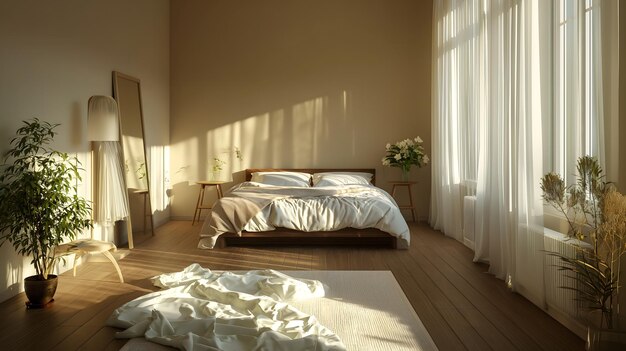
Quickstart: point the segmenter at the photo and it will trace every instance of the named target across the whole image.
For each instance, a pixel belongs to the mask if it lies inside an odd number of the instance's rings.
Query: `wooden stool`
[[[117,272],[120,282],[125,283],[119,266],[116,260],[110,252],[117,250],[116,246],[112,243],[108,242],[90,239],[80,239],[55,247],[55,257],[58,257],[73,254],[75,255],[73,269],[73,276],[76,276],[77,260],[86,255],[99,253],[105,256],[114,266]]]
[[[416,211],[413,202],[412,189],[411,189],[414,184],[418,183],[414,181],[391,181],[388,183],[392,184],[392,190],[391,195],[395,200],[395,195],[397,188],[402,187],[406,187],[408,191],[409,200],[409,204],[407,205],[398,206],[400,210],[406,209],[411,210],[411,214],[412,216],[413,222],[416,222]]]
[[[226,181],[200,181],[196,182],[201,186],[192,222],[192,226],[196,221],[196,217],[199,222],[202,209],[211,209],[212,207],[203,205],[204,200],[205,188],[207,187],[214,186],[216,187],[217,195],[218,199],[221,199],[223,195],[222,192],[221,185],[227,183]]]
[[[138,189],[140,190],[135,190],[133,193],[137,195],[142,195],[143,197],[143,202],[144,208],[143,215],[144,219],[143,224],[143,228],[144,234],[145,234],[147,226],[147,218],[150,217],[151,231],[152,236],[154,236],[154,226],[151,208],[149,212],[148,210],[148,206],[150,206],[149,190],[145,189]]]

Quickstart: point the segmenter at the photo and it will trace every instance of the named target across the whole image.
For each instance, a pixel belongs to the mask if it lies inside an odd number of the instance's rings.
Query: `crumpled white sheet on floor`
[[[321,350],[346,350],[339,337],[318,322],[315,317],[303,313],[287,303],[288,301],[324,297],[324,286],[320,281],[293,278],[274,270],[259,270],[238,274],[230,272],[215,273],[196,264],[192,264],[180,272],[160,275],[152,278],[153,285],[167,289],[151,293],[131,301],[116,309],[108,320],[107,325],[127,329],[115,334],[119,338],[144,337],[150,341],[184,350]]]

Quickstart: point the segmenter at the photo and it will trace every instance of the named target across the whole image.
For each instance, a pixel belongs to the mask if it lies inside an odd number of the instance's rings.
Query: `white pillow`
[[[326,172],[324,173],[317,173],[313,175],[313,183],[315,187],[329,186],[346,185],[369,185],[372,178],[374,174],[362,172]]]
[[[295,172],[282,172],[278,171],[276,172],[256,172],[252,173],[251,181],[270,185],[279,186],[306,187],[310,187],[310,182],[311,174],[307,173]]]

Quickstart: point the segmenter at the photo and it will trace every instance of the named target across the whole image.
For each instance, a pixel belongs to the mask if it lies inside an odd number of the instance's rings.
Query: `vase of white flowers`
[[[393,144],[387,143],[386,146],[386,155],[382,160],[382,164],[385,166],[396,167],[401,169],[402,173],[402,180],[407,181],[411,167],[415,166],[419,168],[429,163],[429,159],[424,150],[422,145],[423,141],[418,135],[415,139],[406,139]]]

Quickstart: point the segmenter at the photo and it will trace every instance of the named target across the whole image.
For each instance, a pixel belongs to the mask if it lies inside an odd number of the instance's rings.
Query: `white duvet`
[[[116,333],[117,338],[145,337],[149,341],[185,350],[346,350],[339,337],[319,323],[314,316],[307,315],[288,304],[289,301],[324,297],[324,286],[318,281],[292,278],[282,273],[271,270],[261,270],[238,274],[229,272],[215,273],[196,264],[192,264],[181,272],[165,274],[152,278],[153,285],[166,289],[148,294],[127,303],[114,311],[106,324],[126,330]]]
[[[352,186],[348,185],[318,188],[328,191],[336,190],[337,194],[330,196],[301,196],[302,188],[292,190],[299,195],[285,196],[274,200],[253,216],[244,226],[243,230],[253,232],[271,231],[279,227],[308,232],[323,231],[333,231],[349,227],[358,229],[369,228],[375,228],[388,233],[398,238],[398,248],[408,248],[410,241],[410,234],[408,226],[397,205],[393,198],[385,191],[372,185],[366,185]],[[275,191],[277,188],[289,193],[289,187],[265,186],[259,183],[246,182],[233,187],[228,196],[236,196],[247,191],[266,187]],[[199,247],[204,248],[210,248],[214,244],[216,235],[211,233],[211,229],[207,219],[201,233],[201,237],[209,237],[213,240],[201,240]],[[312,193],[317,188],[311,188]]]

